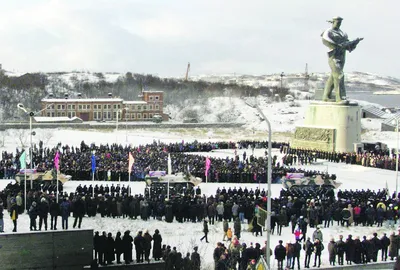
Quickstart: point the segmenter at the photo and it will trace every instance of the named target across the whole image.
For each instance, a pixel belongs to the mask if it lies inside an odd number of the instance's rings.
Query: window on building
[[[57,105],[57,109],[60,110],[61,109],[61,105]]]
[[[117,109],[117,105],[115,103],[113,106],[114,109]]]
[[[155,96],[155,100],[159,100],[159,96]]]
[[[147,119],[147,113],[144,113],[143,115],[143,119]]]
[[[111,104],[109,104],[108,107],[108,109],[111,109]]]
[[[78,109],[81,110],[82,110],[82,105],[78,105]]]
[[[131,115],[131,119],[135,119],[135,113],[132,113]]]
[[[141,113],[138,113],[137,115],[137,119],[141,119]]]
[[[153,105],[149,105],[149,110],[153,110]]]
[[[151,112],[149,115],[149,118],[152,118],[153,116],[153,114]]]
[[[72,107],[72,105],[70,104],[67,105],[68,110],[70,110]]]
[[[147,110],[147,106],[143,106],[143,109],[144,111]]]
[[[97,109],[97,104],[95,104],[93,105],[95,110]]]
[[[57,114],[57,117],[60,117],[61,115],[61,113],[59,111]]]
[[[91,109],[91,105],[89,103],[87,106],[87,110],[90,110]]]
[[[103,106],[103,109],[107,109],[107,105],[105,103]]]
[[[75,110],[75,105],[72,105],[72,110]]]
[[[116,113],[117,114],[115,111],[113,114],[113,118],[116,119],[117,117]]]
[[[159,110],[159,105],[155,105],[155,110]]]
[[[107,114],[107,118],[110,119],[111,119],[111,112],[108,112]]]
[[[153,96],[149,96],[149,100],[152,101],[153,100]]]
[[[141,110],[141,106],[137,106],[137,110],[141,111],[139,110]]]
[[[47,117],[51,117],[51,113],[49,112],[47,112]]]

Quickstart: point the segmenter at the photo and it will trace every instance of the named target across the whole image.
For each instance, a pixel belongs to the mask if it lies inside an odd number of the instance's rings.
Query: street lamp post
[[[281,86],[280,87],[282,91],[283,85],[283,78],[285,75],[283,71],[280,75],[281,78],[280,83],[281,81]]]
[[[396,172],[396,199],[398,195],[398,178],[399,160],[399,120],[397,117],[396,119],[392,121],[394,122],[395,120],[396,124],[397,139],[396,156],[396,164],[395,168]]]
[[[270,254],[270,245],[271,223],[271,192],[272,170],[272,145],[271,147],[272,141],[272,136],[271,125],[269,121],[265,116],[261,109],[260,109],[257,104],[257,109],[260,114],[266,122],[268,127],[268,156],[267,167],[268,165],[267,172],[267,183],[268,187],[267,198],[267,235],[266,252],[265,256],[267,264],[268,269],[271,269]]]
[[[32,135],[33,137],[36,133],[32,131],[32,120],[35,115],[39,115],[38,114],[52,106],[52,104],[50,104],[43,109],[36,112],[30,111],[27,110],[22,103],[18,103],[17,105],[18,109],[19,109],[26,113],[25,114],[29,116],[29,120],[30,136],[30,149],[29,153],[30,157],[30,167],[31,173],[32,175],[33,159],[33,153],[32,155],[33,148],[33,144]],[[33,186],[32,180],[32,176],[31,174],[30,184],[31,190]]]

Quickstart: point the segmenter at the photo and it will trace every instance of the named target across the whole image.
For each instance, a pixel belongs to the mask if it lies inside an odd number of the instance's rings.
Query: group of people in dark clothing
[[[191,153],[198,152],[207,152],[224,149],[245,149],[240,157],[237,153],[234,158],[220,158],[210,157],[211,163],[208,173],[207,182],[254,183],[267,183],[267,157],[256,157],[252,154],[246,154],[252,150],[264,147],[268,144],[263,141],[217,142],[200,143],[196,141],[190,142],[172,143],[168,144],[157,142],[136,147],[113,144],[99,145],[92,144],[88,145],[83,142],[79,147],[59,144],[52,148],[45,148],[41,143],[33,147],[33,166],[38,172],[42,172],[54,169],[54,158],[57,150],[60,154],[60,172],[71,176],[73,180],[87,180],[92,179],[92,154],[96,161],[94,180],[128,181],[128,153],[132,154],[135,160],[131,175],[131,181],[142,181],[150,171],[167,171],[169,153],[172,161],[172,173],[181,172],[189,173],[205,180],[205,156]],[[3,152],[0,162],[0,178],[13,178],[20,168],[19,159],[22,152],[18,148],[15,153]],[[288,172],[292,172],[294,169],[284,167],[273,156],[272,181],[276,182]],[[276,148],[289,146],[285,143],[273,142],[272,147]]]
[[[198,247],[194,247],[193,253],[187,253],[185,257],[174,247],[171,250],[171,246],[162,244],[162,236],[157,228],[152,236],[148,231],[138,231],[135,237],[132,237],[129,230],[125,231],[123,235],[119,231],[114,238],[111,232],[107,234],[104,230],[101,235],[98,231],[96,231],[93,239],[94,255],[94,261],[91,266],[99,264],[102,265],[120,264],[143,263],[150,263],[151,259],[156,262],[163,260],[168,270],[172,269],[189,270],[200,270],[201,260],[198,252]],[[136,256],[136,260],[133,259],[133,247],[135,250]]]
[[[352,152],[345,153],[339,152],[331,152],[318,150],[308,149],[293,148],[287,147],[289,148],[280,148],[282,149],[281,153],[286,153],[285,160],[286,160],[285,164],[289,165],[300,164],[308,164],[319,159],[327,160],[331,162],[351,164],[356,165],[360,165],[366,167],[371,167],[390,170],[396,170],[396,155],[394,154],[390,155],[389,151],[376,150],[359,152],[360,153]]]

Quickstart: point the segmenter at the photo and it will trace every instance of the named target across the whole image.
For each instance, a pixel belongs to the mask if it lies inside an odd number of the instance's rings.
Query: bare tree
[[[16,129],[15,132],[14,136],[13,136],[17,143],[21,148],[25,148],[28,147],[28,144],[29,130],[25,129]]]

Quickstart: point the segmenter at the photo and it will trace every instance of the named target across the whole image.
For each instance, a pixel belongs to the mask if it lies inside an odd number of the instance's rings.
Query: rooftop
[[[104,102],[121,102],[124,100],[120,98],[90,98],[72,99],[53,98],[45,98],[41,100],[43,101],[42,102],[56,103],[60,103],[60,102],[65,103],[69,103],[78,102],[85,103]]]

